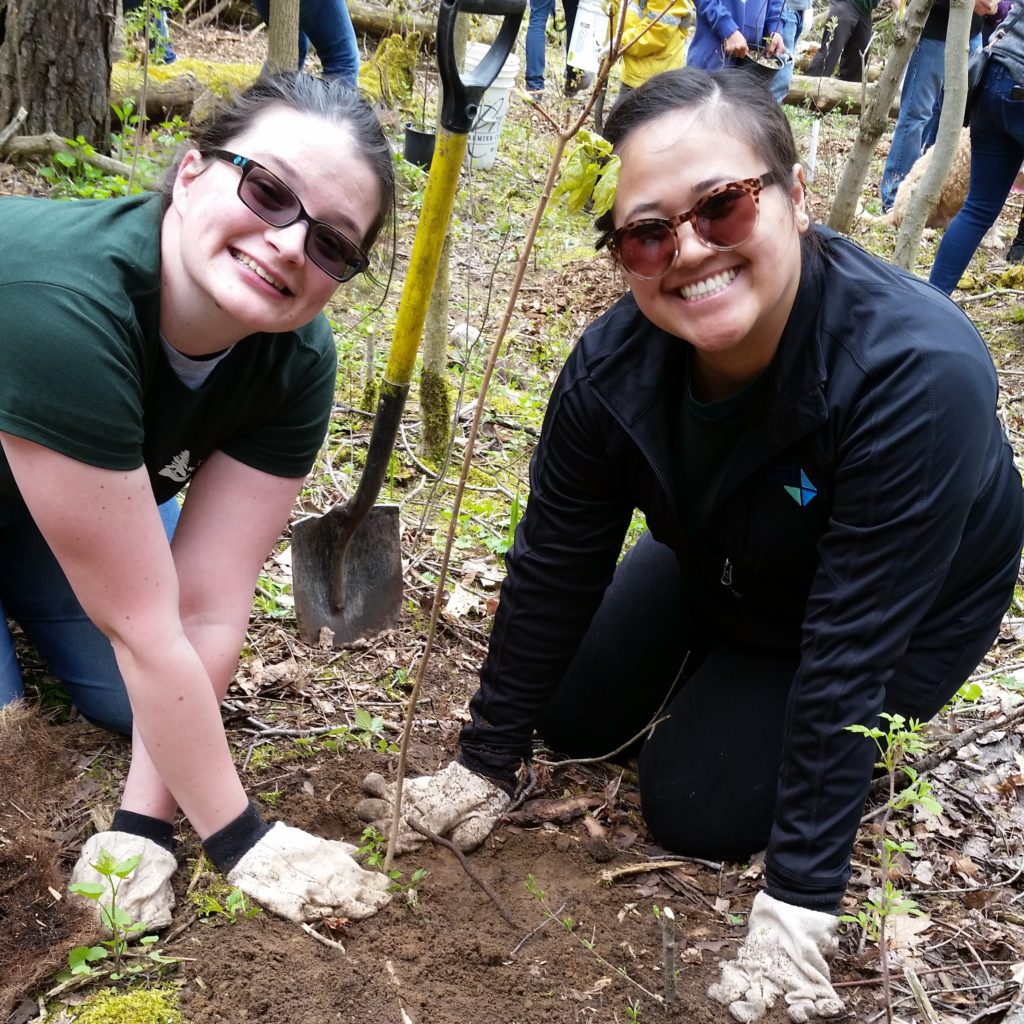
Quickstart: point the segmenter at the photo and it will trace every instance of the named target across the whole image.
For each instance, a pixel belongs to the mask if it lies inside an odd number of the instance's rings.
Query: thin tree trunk
[[[113,0],[79,0],[55,3],[48,0],[9,0],[0,12],[0,126],[10,122],[22,106],[29,112],[23,128],[26,134],[40,135],[50,131],[67,138],[81,136],[98,149],[107,149],[110,124],[109,85],[115,17]]]
[[[267,70],[295,70],[298,66],[299,6],[299,0],[271,0],[269,7],[269,17]]]
[[[888,123],[888,113],[898,89],[903,72],[918,41],[932,4],[932,0],[910,0],[905,21],[897,24],[894,42],[877,83],[868,100],[867,108],[861,116],[857,137],[844,169],[828,219],[828,225],[839,232],[849,232],[876,144]]]
[[[950,0],[944,59],[944,97],[935,145],[927,169],[912,196],[897,235],[893,263],[906,269],[911,269],[915,261],[924,227],[939,198],[940,193],[952,166],[959,143],[967,95],[967,66],[973,10],[973,0]]]

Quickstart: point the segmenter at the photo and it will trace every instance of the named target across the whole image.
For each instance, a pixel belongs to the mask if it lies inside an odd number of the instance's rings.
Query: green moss
[[[429,461],[436,465],[442,465],[449,444],[452,412],[451,391],[448,383],[444,376],[426,368],[421,371],[420,386],[420,403],[423,415],[422,440],[423,453]]]
[[[191,75],[205,88],[219,97],[226,98],[234,92],[241,91],[256,80],[260,72],[260,66],[253,64],[211,62],[192,58],[180,57],[171,65],[149,67],[148,74],[151,82],[166,83],[184,75]],[[114,96],[137,93],[141,85],[142,69],[138,64],[118,62],[113,65],[111,76],[111,91]]]
[[[361,65],[358,74],[358,83],[361,90],[374,99],[393,107],[410,98],[413,90],[417,58],[420,50],[420,33],[413,32],[405,36],[394,34],[382,39],[374,55]]]
[[[77,1024],[184,1024],[183,1019],[177,1008],[177,992],[168,988],[147,988],[124,992],[113,989],[102,990],[77,1007],[61,1007],[61,1020],[70,1020]]]
[[[367,412],[375,412],[379,397],[379,386],[375,377],[366,381],[363,390],[360,403],[360,408]]]

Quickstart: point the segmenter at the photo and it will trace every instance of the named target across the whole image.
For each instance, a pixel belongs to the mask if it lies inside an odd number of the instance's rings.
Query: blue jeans
[[[991,62],[986,72],[981,93],[972,112],[970,128],[971,146],[971,162],[969,191],[963,206],[944,234],[929,278],[930,282],[949,294],[957,284],[986,232],[998,218],[1024,159],[1024,99],[1010,99],[1010,92],[1017,84],[1009,70],[1001,64]]]
[[[526,66],[525,79],[527,91],[539,91],[544,89],[546,38],[546,29],[548,21],[555,13],[555,0],[530,0],[530,13],[526,36]],[[575,22],[578,0],[562,0],[566,23],[566,47],[568,48]]]
[[[0,497],[0,707],[25,695],[8,620],[17,622],[55,676],[59,678],[81,714],[93,723],[116,732],[130,735],[132,716],[126,691],[109,641],[85,615],[63,572],[22,502]],[[173,534],[180,508],[173,498],[159,508],[169,540]]]
[[[934,143],[943,94],[945,40],[921,37],[908,63],[902,88],[899,114],[882,177],[880,189],[883,210],[888,211],[892,208],[899,185],[920,155]],[[971,49],[977,48],[981,42],[980,35],[971,39]]]
[[[777,102],[781,104],[784,100],[789,90],[794,71],[794,57],[797,43],[802,31],[803,24],[802,11],[794,10],[785,5],[779,30],[783,38],[787,54],[789,58],[776,73],[771,82],[771,91]]]
[[[298,66],[299,71],[304,65],[309,45],[313,45],[321,62],[324,78],[340,78],[356,86],[360,60],[357,38],[345,0],[300,0],[300,23]],[[264,21],[269,25],[269,0],[253,0],[253,4]]]

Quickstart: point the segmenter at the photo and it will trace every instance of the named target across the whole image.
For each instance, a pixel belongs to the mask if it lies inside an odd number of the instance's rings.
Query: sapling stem
[[[417,666],[412,690],[409,696],[396,771],[394,804],[384,867],[385,873],[391,869],[398,835],[402,808],[402,792],[414,713],[432,649],[445,590],[452,550],[458,529],[460,508],[471,468],[486,396],[517,302],[543,216],[553,193],[566,146],[585,123],[596,100],[598,87],[606,80],[613,59],[618,56],[617,48],[613,47],[614,52],[604,58],[594,90],[590,95],[583,111],[576,121],[558,130],[545,184],[524,242],[500,325],[488,354],[466,443],[462,468],[454,497],[423,651]],[[616,43],[622,38],[620,28]]]

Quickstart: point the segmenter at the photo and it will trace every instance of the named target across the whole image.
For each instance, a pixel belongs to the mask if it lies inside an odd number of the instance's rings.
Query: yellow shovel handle
[[[440,127],[413,245],[408,272],[401,296],[392,343],[385,372],[385,381],[403,387],[410,382],[441,255],[443,241],[448,230],[461,168],[467,147],[467,135],[454,133]]]

